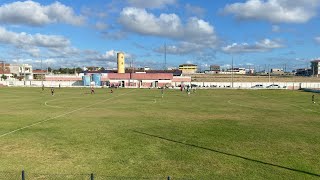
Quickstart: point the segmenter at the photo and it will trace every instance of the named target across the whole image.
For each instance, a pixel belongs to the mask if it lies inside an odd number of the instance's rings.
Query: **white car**
[[[253,88],[263,88],[263,85],[261,84],[255,84],[257,85],[250,87]]]
[[[266,87],[268,88],[280,88],[280,86],[276,84],[272,84],[268,86]]]

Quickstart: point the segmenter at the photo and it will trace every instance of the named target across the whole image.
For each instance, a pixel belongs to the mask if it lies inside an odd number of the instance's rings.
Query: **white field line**
[[[60,106],[55,106],[49,105],[46,103],[51,102],[55,100],[49,100],[44,103],[45,105],[45,106],[49,107],[58,108],[64,108]]]
[[[49,118],[35,123],[22,127],[0,135],[0,139],[1,138],[5,136],[9,135],[22,130],[28,128],[32,127],[45,122],[56,119],[60,117],[67,116],[65,115],[71,114],[73,113],[81,110],[84,109],[91,107],[95,105],[103,103],[111,99],[115,99],[114,98],[122,96],[130,93],[134,91],[136,90],[134,90],[132,91],[130,91],[126,93],[121,94],[117,96],[112,97],[96,103],[76,109],[73,110],[59,115],[54,117]]]
[[[51,99],[53,100],[49,100],[44,103],[46,105],[44,106],[55,108],[65,108],[61,106],[56,106],[50,105],[47,103],[59,100],[60,100],[62,99]],[[69,98],[63,98],[62,100],[71,99],[80,99],[80,97],[73,97]]]

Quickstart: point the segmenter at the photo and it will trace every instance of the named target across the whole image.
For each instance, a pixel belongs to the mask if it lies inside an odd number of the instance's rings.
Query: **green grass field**
[[[109,89],[96,89],[96,95],[88,94],[89,89],[56,89],[55,96],[51,96],[49,88],[42,92],[40,88],[0,88],[0,179],[6,179],[24,169],[31,179],[54,179],[61,174],[71,174],[69,179],[81,179],[71,175],[95,173],[96,179],[165,179],[168,175],[175,179],[320,179],[320,95],[316,95],[317,104],[311,104],[311,93],[282,90],[198,90],[189,96],[177,90],[166,90],[162,99],[160,90],[152,89],[117,89],[111,94]]]

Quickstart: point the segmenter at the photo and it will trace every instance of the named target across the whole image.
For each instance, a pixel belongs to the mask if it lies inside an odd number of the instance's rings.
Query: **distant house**
[[[197,65],[193,64],[181,64],[183,65],[179,65],[179,70],[183,71],[182,72],[182,74],[193,74],[197,72]]]
[[[11,74],[10,68],[10,64],[8,64],[2,63],[0,69],[0,76],[7,76],[5,77],[10,78],[14,75]]]
[[[220,71],[220,66],[218,65],[211,65],[210,68],[210,70],[206,70],[205,73],[208,74],[219,74],[221,70]]]
[[[33,70],[33,79],[38,80],[45,80],[45,75],[47,74],[47,70],[42,70],[36,69],[38,70]]]
[[[275,68],[271,69],[271,74],[281,75],[285,74],[284,73],[283,69],[280,69]]]
[[[225,71],[219,73],[221,74],[237,74],[241,75],[246,74],[246,69],[244,68],[230,68]]]
[[[320,73],[320,67],[319,63],[320,65],[320,60],[313,60],[315,61],[311,61],[311,68],[312,74],[313,76],[317,76],[318,77]]]
[[[295,71],[295,75],[298,76],[308,76],[312,75],[312,73],[311,69],[303,68],[299,68],[301,69],[296,69]]]
[[[27,80],[32,80],[33,78],[33,74],[32,65],[26,64],[10,64],[10,69],[11,73],[21,77],[23,77]]]

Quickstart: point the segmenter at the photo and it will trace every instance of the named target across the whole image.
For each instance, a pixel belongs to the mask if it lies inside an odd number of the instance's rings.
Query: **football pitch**
[[[96,94],[90,95],[90,89],[70,88],[55,89],[55,95],[51,96],[50,89],[32,88],[0,88],[0,179],[9,179],[10,173],[18,173],[24,170],[37,179],[49,179],[57,175],[74,175],[94,173],[98,179],[144,179],[164,179],[169,176],[173,179],[311,179],[319,179],[320,172],[320,95],[315,95],[317,104],[311,102],[311,93],[298,91],[276,90],[199,90],[190,94],[176,90],[165,90],[163,98],[159,89],[114,89],[112,94],[109,89],[96,89]]]

